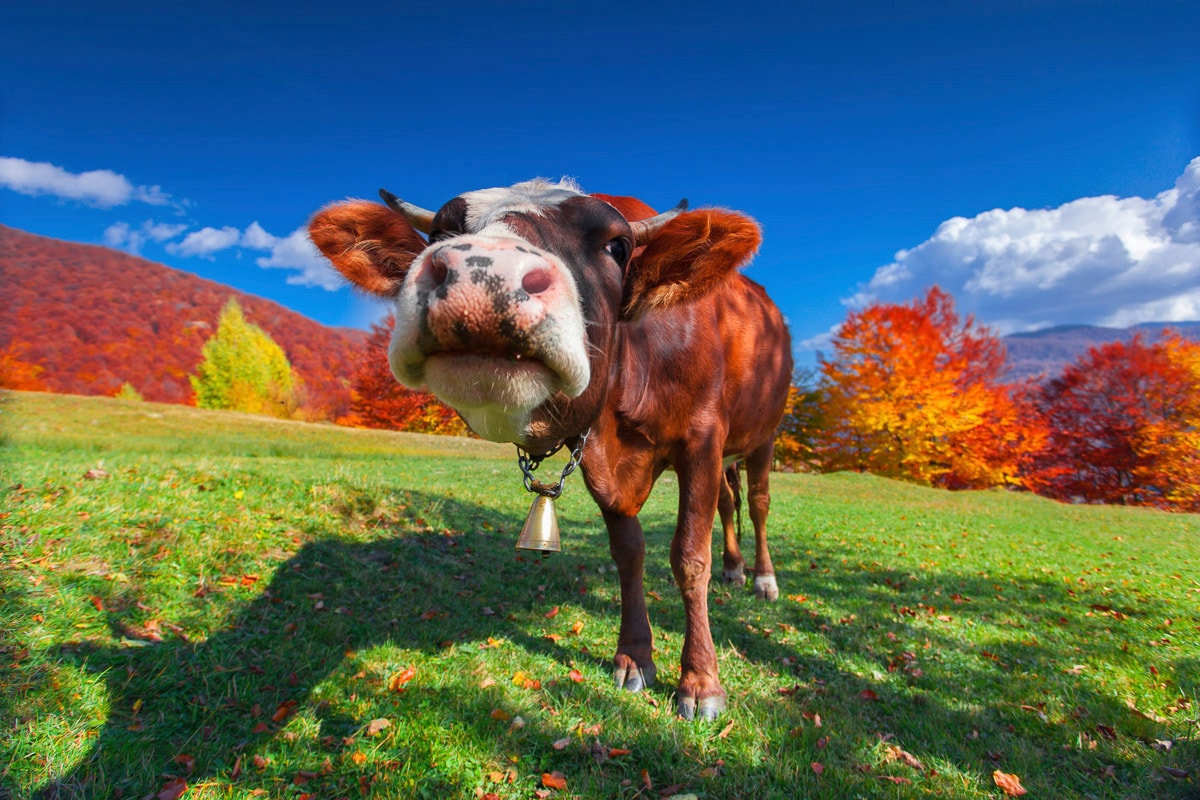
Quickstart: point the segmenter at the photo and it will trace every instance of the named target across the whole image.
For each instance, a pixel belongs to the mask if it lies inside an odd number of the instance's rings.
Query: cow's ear
[[[405,218],[386,207],[374,202],[355,200],[332,205],[317,213],[309,223],[309,234],[312,241],[342,275],[356,286],[372,294],[383,297],[394,297],[399,291],[405,275],[414,260],[426,247],[427,243]]]
[[[700,209],[682,213],[658,231],[628,268],[624,290],[623,319],[636,320],[649,311],[684,304],[702,296],[751,259],[761,243],[761,230],[753,219],[740,213],[718,209]]]

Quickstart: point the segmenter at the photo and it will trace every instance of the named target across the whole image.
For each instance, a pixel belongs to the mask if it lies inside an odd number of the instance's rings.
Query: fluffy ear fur
[[[741,213],[717,209],[700,209],[682,213],[660,230],[630,266],[625,280],[623,319],[637,319],[649,311],[684,304],[699,298],[752,258],[761,243],[761,230],[753,219]]]
[[[392,297],[398,293],[405,274],[418,254],[428,245],[417,231],[400,215],[377,203],[357,200],[332,205],[317,213],[309,223],[309,235],[313,242],[341,274],[357,287],[377,296]]]

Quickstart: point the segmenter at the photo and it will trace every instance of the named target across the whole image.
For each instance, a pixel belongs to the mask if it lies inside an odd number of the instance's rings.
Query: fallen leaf
[[[717,735],[717,738],[722,739],[726,739],[733,728],[735,723],[731,720]]]
[[[815,762],[811,762],[811,767],[814,773],[819,776],[825,771],[824,765],[820,762],[813,761]]]
[[[578,635],[582,630],[584,626],[584,622],[581,620],[577,620],[573,625],[571,629],[570,633],[574,635]]]
[[[93,468],[85,472],[83,476],[85,480],[97,480],[109,477],[109,473],[105,470],[101,468]]]
[[[371,721],[365,729],[365,734],[368,736],[375,736],[385,729],[391,726],[391,724],[389,720],[385,718],[378,718]]]
[[[367,759],[366,755],[360,751],[356,751],[350,756],[350,760],[356,765],[360,765],[364,763]]]
[[[186,772],[190,774],[195,769],[195,758],[188,754],[179,754],[173,760],[187,771]]]
[[[1006,795],[1015,797],[1025,795],[1027,792],[1021,784],[1018,776],[1005,773],[996,769],[993,773],[993,779],[995,783]]]
[[[1168,775],[1174,778],[1181,779],[1186,779],[1189,777],[1190,773],[1186,770],[1164,766],[1160,769]]]
[[[492,771],[488,773],[488,780],[494,783],[503,783],[506,777],[506,773],[499,771]]]
[[[559,634],[554,633],[548,634],[542,637],[552,642],[556,643],[563,637]]]
[[[260,755],[255,755],[252,759],[253,766],[257,769],[261,770],[266,768],[268,765],[268,760]]]
[[[266,732],[270,730],[269,726],[264,722],[259,721],[252,730],[252,734],[253,733],[257,734]]]
[[[558,615],[560,610],[559,606],[555,606],[548,612],[544,615],[546,619],[551,619]]]
[[[911,785],[912,781],[908,778],[897,776],[891,776],[883,775],[878,777],[882,780],[888,781],[897,784],[904,784]]]
[[[90,597],[90,601],[97,611],[104,612],[104,606],[102,598],[95,596]]]
[[[567,737],[554,741],[552,744],[553,749],[557,751],[561,751],[570,745],[571,741],[571,737]]]
[[[860,700],[869,701],[877,701],[879,698],[876,692],[870,689],[866,689],[859,693]]]
[[[495,679],[489,676],[483,679],[480,684],[479,688],[483,689],[487,688],[496,684]]]
[[[616,757],[623,756],[631,754],[632,750],[621,748],[611,748],[608,753],[609,757]]]
[[[885,749],[886,759],[889,761],[899,761],[904,764],[919,771],[924,771],[924,765],[913,755],[898,746],[890,745]]]
[[[567,782],[564,775],[560,772],[556,771],[552,773],[543,773],[541,777],[541,782],[544,787],[548,789],[565,790],[567,787]]]
[[[396,692],[403,691],[404,685],[415,677],[416,673],[415,667],[410,666],[402,671],[392,676],[389,681],[388,686],[390,690]]]
[[[494,708],[490,713],[490,718],[500,721],[510,721],[512,716],[502,709],[498,708]]]
[[[293,700],[288,700],[278,706],[271,718],[273,722],[282,722],[293,712],[297,705],[297,701]]]
[[[584,681],[584,677],[580,671],[576,669],[572,669],[569,673],[569,677],[572,682],[580,683]]]
[[[165,783],[155,797],[159,800],[176,800],[186,792],[188,787],[184,779],[174,778]]]

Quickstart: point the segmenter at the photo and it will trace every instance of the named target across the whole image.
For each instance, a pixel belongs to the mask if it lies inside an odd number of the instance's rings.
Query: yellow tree
[[[823,424],[817,447],[824,469],[854,469],[952,488],[991,486],[1015,480],[1022,442],[1035,433],[1022,427],[1017,399],[1001,381],[1005,365],[1005,350],[999,339],[986,328],[977,327],[971,317],[959,320],[949,294],[934,286],[924,297],[905,304],[874,304],[849,315],[833,340],[833,358],[821,361],[824,393]]]
[[[1162,391],[1155,403],[1157,414],[1138,434],[1135,449],[1144,456],[1144,464],[1134,471],[1139,479],[1158,485],[1162,493],[1162,505],[1177,510],[1200,512],[1200,344],[1172,335],[1153,346],[1160,351],[1164,363],[1160,370]]]
[[[202,360],[195,375],[189,377],[198,407],[234,410],[284,417],[293,417],[299,405],[299,383],[283,350],[264,330],[246,320],[240,306],[235,299],[230,299],[222,309],[216,331],[202,347]]]

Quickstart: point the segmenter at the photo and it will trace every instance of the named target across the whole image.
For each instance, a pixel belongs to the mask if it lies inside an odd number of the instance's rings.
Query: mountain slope
[[[1118,340],[1127,341],[1138,333],[1152,341],[1160,337],[1165,329],[1170,329],[1189,339],[1200,341],[1200,322],[1165,322],[1161,323],[1145,323],[1122,329],[1084,325],[1064,325],[1033,332],[1007,335],[1002,339],[1008,350],[1009,379],[1014,381],[1039,376],[1056,377],[1067,364],[1075,360],[1091,347]]]
[[[348,412],[349,380],[357,353],[366,336],[364,332],[326,327],[278,304],[158,263],[105,248],[50,239],[0,225],[0,281],[5,299],[0,314],[0,351],[16,342],[21,360],[42,366],[40,378],[52,392],[110,395],[128,381],[149,401],[188,403],[193,394],[187,377],[200,361],[202,345],[214,329],[220,309],[231,296],[237,298],[249,320],[263,328],[284,350],[307,389],[306,409],[315,415],[334,419]]]

